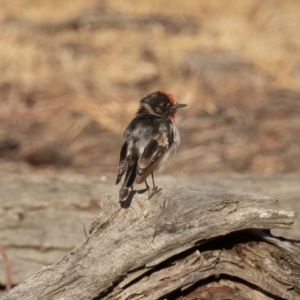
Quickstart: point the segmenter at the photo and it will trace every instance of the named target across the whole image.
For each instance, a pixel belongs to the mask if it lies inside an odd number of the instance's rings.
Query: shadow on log
[[[120,205],[116,195],[104,195],[99,215],[92,224],[87,240],[54,265],[44,268],[2,296],[1,299],[147,299],[258,299],[300,299],[300,247],[299,242],[273,237],[268,230],[275,228],[291,228],[296,216],[294,212],[277,211],[261,207],[261,203],[266,204],[275,202],[274,198],[252,194],[246,194],[229,191],[197,190],[179,189],[181,190],[164,190],[148,201],[146,194],[135,194],[130,205]]]

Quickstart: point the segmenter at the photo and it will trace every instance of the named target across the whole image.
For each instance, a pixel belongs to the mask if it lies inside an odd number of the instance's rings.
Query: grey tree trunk
[[[300,299],[300,248],[298,242],[276,238],[269,234],[268,229],[279,228],[291,228],[296,216],[294,212],[278,211],[260,207],[276,201],[269,197],[246,193],[226,191],[181,189],[179,190],[163,190],[149,201],[146,194],[136,194],[125,202],[120,204],[116,195],[106,195],[102,198],[99,216],[92,223],[89,235],[84,243],[73,250],[56,264],[45,268],[33,275],[2,296],[2,300],[23,299],[152,299],[181,299],[183,294],[194,295],[201,299],[279,299]]]

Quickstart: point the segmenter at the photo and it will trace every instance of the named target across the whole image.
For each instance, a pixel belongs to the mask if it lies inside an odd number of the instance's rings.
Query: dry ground
[[[50,166],[55,169],[104,175],[115,170],[123,130],[137,108],[139,99],[148,93],[160,89],[172,92],[178,101],[186,103],[190,106],[180,113],[178,120],[183,139],[181,151],[168,171],[172,173],[178,168],[185,173],[230,172],[251,172],[272,174],[300,170],[300,143],[298,136],[300,125],[299,117],[300,41],[299,1],[184,1],[132,1],[23,1],[0,1],[0,40],[0,74],[0,156],[5,160],[23,161],[39,167]]]

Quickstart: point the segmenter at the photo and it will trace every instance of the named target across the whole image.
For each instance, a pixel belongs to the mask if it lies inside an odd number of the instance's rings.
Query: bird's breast
[[[176,122],[172,122],[173,132],[174,136],[174,140],[173,143],[177,145],[177,149],[180,144],[180,136],[178,128],[176,124],[174,123]]]
[[[161,159],[160,163],[157,165],[156,170],[158,172],[160,172],[166,169],[170,162],[174,157],[180,144],[180,136],[179,131],[175,123],[173,121],[172,123],[173,133],[174,137],[173,142],[171,145],[171,146],[166,152]]]

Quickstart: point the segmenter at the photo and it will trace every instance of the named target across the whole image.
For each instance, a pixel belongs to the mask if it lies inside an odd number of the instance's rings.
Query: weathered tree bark
[[[226,191],[179,189],[181,190],[162,191],[149,201],[146,194],[137,194],[120,205],[115,195],[107,195],[102,198],[100,213],[91,225],[90,234],[84,243],[72,251],[55,265],[44,268],[2,296],[2,300],[24,299],[159,299],[163,297],[178,298],[186,290],[197,288],[192,292],[204,296],[208,294],[213,295],[212,299],[224,299],[230,295],[230,299],[300,299],[300,248],[298,243],[273,237],[265,230],[275,228],[290,228],[296,216],[294,212],[277,211],[260,207],[260,203],[266,204],[276,201],[270,197]]]
[[[112,194],[117,193],[119,187],[114,185],[115,176],[108,177],[106,182],[102,182],[99,178],[89,176],[65,174],[46,175],[30,173],[22,174],[2,172],[0,176],[0,242],[4,247],[8,258],[11,264],[13,284],[18,284],[33,274],[39,271],[42,267],[52,265],[85,240],[85,236],[83,226],[88,227],[99,212],[101,206],[103,194],[108,193]],[[254,193],[264,194],[281,199],[277,203],[271,204],[267,207],[278,210],[300,211],[300,196],[299,173],[270,176],[243,174],[212,174],[192,176],[184,175],[169,176],[165,175],[157,176],[157,181],[162,189],[174,189],[182,186],[199,189],[217,189],[222,190],[233,189],[240,192],[250,191]],[[295,239],[300,239],[300,223],[298,217],[291,230],[273,229],[272,233]],[[6,266],[0,254],[0,285],[5,286],[7,282]]]

